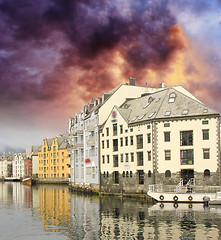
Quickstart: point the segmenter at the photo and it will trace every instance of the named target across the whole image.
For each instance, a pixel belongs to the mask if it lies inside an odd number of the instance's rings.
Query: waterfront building
[[[0,178],[8,177],[12,176],[12,162],[14,155],[14,153],[6,153],[4,152],[0,157]]]
[[[136,98],[143,94],[147,92],[154,92],[158,90],[158,89],[139,86],[135,86],[135,79],[130,78],[129,84],[123,84],[114,89],[109,92],[104,94],[96,99],[92,99],[91,102],[84,106],[79,114],[76,114],[75,118],[70,118],[69,125],[69,137],[71,157],[71,184],[76,187],[89,187],[98,190],[100,186],[100,158],[99,130],[99,126],[105,122],[107,114],[112,109],[115,104],[121,105],[127,98]]]
[[[32,170],[32,177],[34,178],[38,178],[38,151],[40,151],[42,146],[32,146],[31,150],[31,154]]]
[[[163,88],[153,93],[146,93],[135,99],[127,99],[123,104],[114,106],[102,126],[100,137],[100,141],[101,191],[114,192],[142,193],[147,191],[150,184],[158,184],[177,185],[182,178],[185,185],[190,179],[194,179],[196,185],[219,185],[220,175],[220,123],[219,121],[220,113],[208,107],[197,99],[190,93],[181,86],[174,87]]]
[[[31,153],[31,149],[26,149],[24,163],[24,177],[31,177],[32,175],[32,164]]]
[[[12,176],[15,177],[24,178],[24,166],[25,154],[24,152],[22,153],[14,153],[14,157],[12,163],[12,174],[13,172]]]
[[[65,135],[61,136],[60,136],[52,138],[44,138],[43,143],[40,150],[38,152],[38,178],[39,180],[48,181],[68,181],[69,177],[69,159],[68,146],[67,139]]]

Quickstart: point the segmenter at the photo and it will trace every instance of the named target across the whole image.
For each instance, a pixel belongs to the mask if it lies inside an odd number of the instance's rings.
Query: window
[[[151,143],[151,133],[148,133],[147,136],[147,143]]]
[[[137,135],[137,149],[142,149],[143,147],[143,135]]]
[[[207,129],[203,130],[202,129],[203,136],[203,140],[209,140],[209,130]]]
[[[148,174],[149,179],[152,175],[151,171],[149,169]]]
[[[130,132],[133,132],[133,128],[130,128]]]
[[[102,158],[102,162],[104,165],[105,161],[105,156],[103,154]]]
[[[189,150],[182,150],[180,151],[181,161],[181,165],[193,165],[194,163],[194,159],[193,150],[191,149],[187,149]]]
[[[121,162],[123,162],[123,154],[121,154]]]
[[[210,150],[208,147],[207,149],[203,149],[203,159],[210,159]]]
[[[113,136],[117,136],[117,124],[113,124]]]
[[[193,131],[181,131],[180,134],[180,145],[183,146],[188,146],[193,145]]]
[[[118,139],[114,139],[113,142],[113,151],[118,151]]]
[[[107,148],[109,148],[109,140],[106,141],[107,144]]]
[[[110,158],[108,154],[106,157],[107,157],[107,163],[111,162],[110,161]]]
[[[147,128],[148,129],[152,128],[151,127],[148,123]]]
[[[124,133],[123,132],[123,125],[120,125],[120,134]]]
[[[128,153],[126,153],[125,156],[125,161],[128,162],[129,160]]]
[[[204,125],[208,124],[210,122],[207,120],[203,120],[202,123]]]
[[[104,141],[102,141],[102,149],[104,149]]]
[[[166,111],[165,114],[165,116],[170,116],[171,112],[172,111]]]
[[[129,177],[129,173],[130,172],[126,171],[126,177]]]
[[[64,166],[62,166],[62,170],[64,170]]]
[[[133,175],[132,171],[130,171],[130,177],[134,176]]]
[[[152,112],[148,117],[149,118],[153,117],[156,112]]]
[[[62,152],[62,156],[64,156],[64,152]]]
[[[120,138],[120,145],[122,148],[123,144],[123,138]]]
[[[142,170],[138,170],[138,172],[139,184],[144,184],[144,171]]]
[[[210,170],[206,169],[204,172],[204,177],[210,177]]]
[[[134,162],[134,153],[131,153],[131,162]]]
[[[183,115],[187,115],[189,111],[188,109],[184,109],[182,113]]]
[[[164,123],[164,127],[170,127],[170,123]]]
[[[109,177],[109,172],[107,170],[106,177]]]
[[[119,184],[119,172],[118,171],[114,171],[114,182],[115,184]]]
[[[128,146],[128,137],[125,137],[125,146]]]
[[[176,94],[173,92],[171,93],[170,93],[168,102],[170,103],[174,103],[176,98]]]
[[[125,171],[123,171],[122,176],[123,177],[125,177]]]
[[[166,142],[170,142],[170,132],[164,132],[164,141]]]
[[[130,139],[130,144],[133,145],[133,136],[131,136]]]
[[[165,172],[165,176],[166,178],[171,177],[171,171],[170,170],[166,170]]]
[[[143,166],[143,152],[137,152],[137,166]]]
[[[119,166],[118,159],[118,155],[113,155],[113,167],[118,167]]]
[[[104,170],[103,175],[104,179],[106,174]]]
[[[151,151],[149,151],[147,152],[148,160],[149,161],[151,161]]]
[[[109,136],[109,128],[106,128],[106,136]]]
[[[165,160],[171,160],[171,150],[165,150]]]

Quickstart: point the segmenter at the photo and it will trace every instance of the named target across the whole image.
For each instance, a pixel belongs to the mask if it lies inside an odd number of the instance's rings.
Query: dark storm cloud
[[[67,94],[73,86],[73,81],[81,85],[85,85],[92,93],[113,86],[111,75],[108,71],[103,71],[111,61],[111,52],[118,50],[124,58],[126,68],[131,67],[130,71],[147,68],[158,68],[163,67],[172,59],[174,52],[183,47],[180,40],[171,41],[170,35],[175,33],[173,26],[176,22],[167,7],[167,1],[136,1],[78,0],[41,0],[37,1],[29,0],[0,0],[0,28],[1,32],[6,29],[5,34],[0,41],[0,63],[1,67],[0,86],[0,98],[4,99],[25,100],[32,98],[39,99],[50,99]],[[65,73],[68,69],[78,67],[85,73],[78,79],[68,77]],[[105,61],[99,60],[102,55],[106,57]],[[57,59],[48,55],[60,55]],[[60,32],[60,37],[53,37]],[[121,3],[124,8],[119,8]]]

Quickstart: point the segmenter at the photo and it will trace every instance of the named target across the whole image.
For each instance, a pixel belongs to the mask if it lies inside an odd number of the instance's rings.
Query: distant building
[[[32,146],[31,150],[31,154],[32,170],[32,177],[34,178],[38,178],[38,151],[40,151],[42,146]]]
[[[0,156],[0,178],[9,177],[13,176],[12,175],[12,161],[14,157],[14,153],[10,153],[11,152],[7,153],[2,153],[4,154]]]
[[[14,153],[14,157],[12,163],[12,167],[13,177],[17,177],[24,178],[24,167],[25,153]]]
[[[100,137],[100,158],[101,180],[101,190],[109,192],[119,192],[124,191],[129,193],[146,192],[150,184],[160,184],[177,185],[182,178],[184,185],[191,179],[195,180],[195,184],[200,185],[220,185],[220,123],[219,121],[220,113],[209,108],[180,86],[176,87],[163,88],[154,93],[147,93],[135,99],[130,99],[129,93],[127,100],[121,104],[117,102],[110,112],[105,114],[107,116],[102,126]]]
[[[60,137],[48,138],[43,139],[43,143],[41,148],[38,152],[38,178],[40,179],[44,179],[54,181],[64,180],[68,181],[69,177],[69,161],[68,144],[66,136],[58,136]]]
[[[26,149],[24,163],[24,177],[31,177],[32,175],[32,162],[31,153],[31,149]]]

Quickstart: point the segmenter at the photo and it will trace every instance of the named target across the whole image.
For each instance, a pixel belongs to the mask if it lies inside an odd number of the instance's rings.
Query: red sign
[[[91,161],[88,157],[86,160],[85,158],[85,163],[87,163],[91,162]]]

